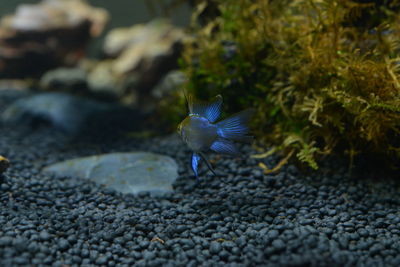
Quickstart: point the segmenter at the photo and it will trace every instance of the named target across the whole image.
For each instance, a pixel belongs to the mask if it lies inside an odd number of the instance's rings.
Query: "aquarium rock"
[[[120,78],[116,76],[113,72],[112,68],[113,62],[112,60],[104,60],[97,63],[89,74],[87,80],[90,91],[95,94],[106,95],[111,97],[120,98],[124,95],[126,87],[126,78]]]
[[[40,84],[41,88],[46,89],[54,89],[60,91],[72,91],[83,92],[87,87],[86,78],[87,74],[86,71],[79,67],[73,68],[67,68],[64,67],[60,68],[54,69],[47,72],[41,77]]]
[[[184,83],[186,79],[185,75],[182,71],[178,70],[173,70],[169,72],[168,72],[153,89],[152,92],[152,96],[158,99],[162,99],[162,98],[170,96],[174,91],[180,88]]]
[[[10,164],[9,160],[6,158],[0,155],[0,174],[1,174],[7,170],[9,168]]]
[[[104,52],[109,58],[99,63],[90,74],[88,78],[88,82],[91,89],[96,92],[104,92],[108,91],[118,97],[123,97],[124,102],[131,103],[141,103],[140,95],[149,95],[149,91],[154,87],[167,72],[177,67],[177,60],[180,54],[184,34],[181,29],[173,26],[164,20],[156,20],[145,24],[140,24],[127,28],[118,28],[113,30],[105,37]],[[139,98],[132,95],[139,95]]]
[[[138,193],[144,191],[156,194],[168,192],[172,191],[172,185],[178,176],[178,167],[176,162],[170,157],[158,154],[146,152],[128,152],[126,153],[113,153],[73,159],[51,165],[45,168],[44,171],[56,174],[56,176],[68,176],[88,179],[122,193]]]
[[[138,48],[146,46],[149,50],[156,50],[160,52],[164,52],[171,49],[174,44],[181,42],[184,36],[183,31],[179,28],[175,27],[165,20],[157,19],[145,24],[137,24],[130,27],[120,28],[116,28],[109,32],[105,38],[105,42],[103,47],[104,53],[110,57],[117,57],[124,53],[125,51],[134,47]],[[163,47],[159,47],[161,41]],[[153,49],[155,48],[161,48],[159,49]]]
[[[0,77],[11,78],[17,78],[29,76],[38,76],[48,69],[64,64],[73,64],[82,57],[87,43],[91,38],[99,36],[108,20],[108,14],[106,10],[89,6],[86,1],[76,0],[67,1],[61,0],[44,0],[36,4],[22,4],[18,6],[14,14],[3,17],[0,22]]]
[[[65,131],[71,134],[76,134],[88,131],[94,131],[108,127],[110,128],[126,126],[128,128],[133,128],[138,125],[139,116],[135,110],[115,104],[107,103],[85,98],[57,92],[50,93],[42,93],[20,98],[6,108],[1,116],[2,121],[6,123],[36,125],[45,122],[60,130]]]

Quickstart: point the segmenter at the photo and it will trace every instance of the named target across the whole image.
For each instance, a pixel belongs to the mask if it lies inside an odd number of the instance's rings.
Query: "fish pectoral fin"
[[[198,175],[198,164],[201,158],[199,154],[198,153],[194,153],[193,152],[192,157],[191,163],[192,169],[197,179]]]
[[[190,114],[196,114],[203,117],[207,118],[210,122],[214,122],[219,118],[221,114],[222,102],[222,97],[221,95],[217,95],[212,102],[204,102],[193,99],[195,98],[191,95],[189,95],[188,100],[189,110]]]
[[[210,163],[206,157],[203,153],[200,153],[201,156],[206,163],[206,164],[209,169],[213,174],[214,176],[218,176],[217,175],[212,167]]]

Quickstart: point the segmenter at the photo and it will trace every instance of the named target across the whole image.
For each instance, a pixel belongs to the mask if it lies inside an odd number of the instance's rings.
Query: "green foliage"
[[[187,90],[201,98],[208,98],[221,93],[229,112],[248,107],[255,107],[257,111],[253,124],[259,139],[274,144],[288,153],[294,150],[298,159],[316,170],[316,157],[334,152],[346,153],[352,157],[358,153],[375,153],[393,159],[400,158],[400,134],[400,26],[399,1],[391,1],[387,5],[375,6],[372,1],[324,0],[215,0],[200,2],[195,9],[192,28],[195,37],[185,45],[182,67],[188,76]],[[197,18],[211,5],[219,11],[217,16],[209,18],[202,25],[196,24]]]

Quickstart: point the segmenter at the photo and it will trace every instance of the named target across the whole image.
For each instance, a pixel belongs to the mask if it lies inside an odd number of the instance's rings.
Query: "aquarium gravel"
[[[278,162],[277,155],[267,159],[254,159],[249,156],[256,153],[250,146],[242,146],[243,157],[235,158],[214,156],[210,158],[221,177],[214,177],[202,166],[198,184],[189,169],[190,153],[177,136],[171,136],[140,140],[123,137],[107,137],[107,131],[92,138],[72,139],[42,124],[34,129],[24,125],[13,127],[1,126],[0,153],[8,158],[12,164],[0,182],[0,266],[199,266],[400,266],[400,204],[399,183],[379,177],[360,177],[348,174],[347,165],[336,161],[323,162],[318,172],[301,172],[293,165],[287,165],[277,174],[264,175],[258,165],[259,161],[271,167]],[[109,152],[132,151],[138,150],[155,152],[171,156],[178,162],[180,175],[174,186],[174,192],[163,196],[152,197],[146,193],[124,195],[88,181],[71,177],[57,178],[41,173],[43,167],[61,160]],[[0,95],[0,105],[4,105],[10,97]]]

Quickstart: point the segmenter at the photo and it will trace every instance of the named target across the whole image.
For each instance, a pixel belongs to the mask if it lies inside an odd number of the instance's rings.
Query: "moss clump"
[[[260,139],[273,143],[280,149],[294,155],[301,161],[314,168],[318,166],[316,160],[318,156],[335,152],[346,153],[351,159],[358,154],[373,154],[395,159],[400,157],[400,28],[399,1],[391,1],[386,5],[378,5],[371,1],[321,0],[272,1],[262,0],[213,0],[212,4],[219,14],[207,20],[203,25],[193,24],[195,38],[186,45],[181,65],[188,76],[187,89],[199,97],[208,98],[217,94],[222,94],[230,112],[251,106],[258,108],[253,127]],[[199,2],[194,15],[196,19],[212,2]]]

